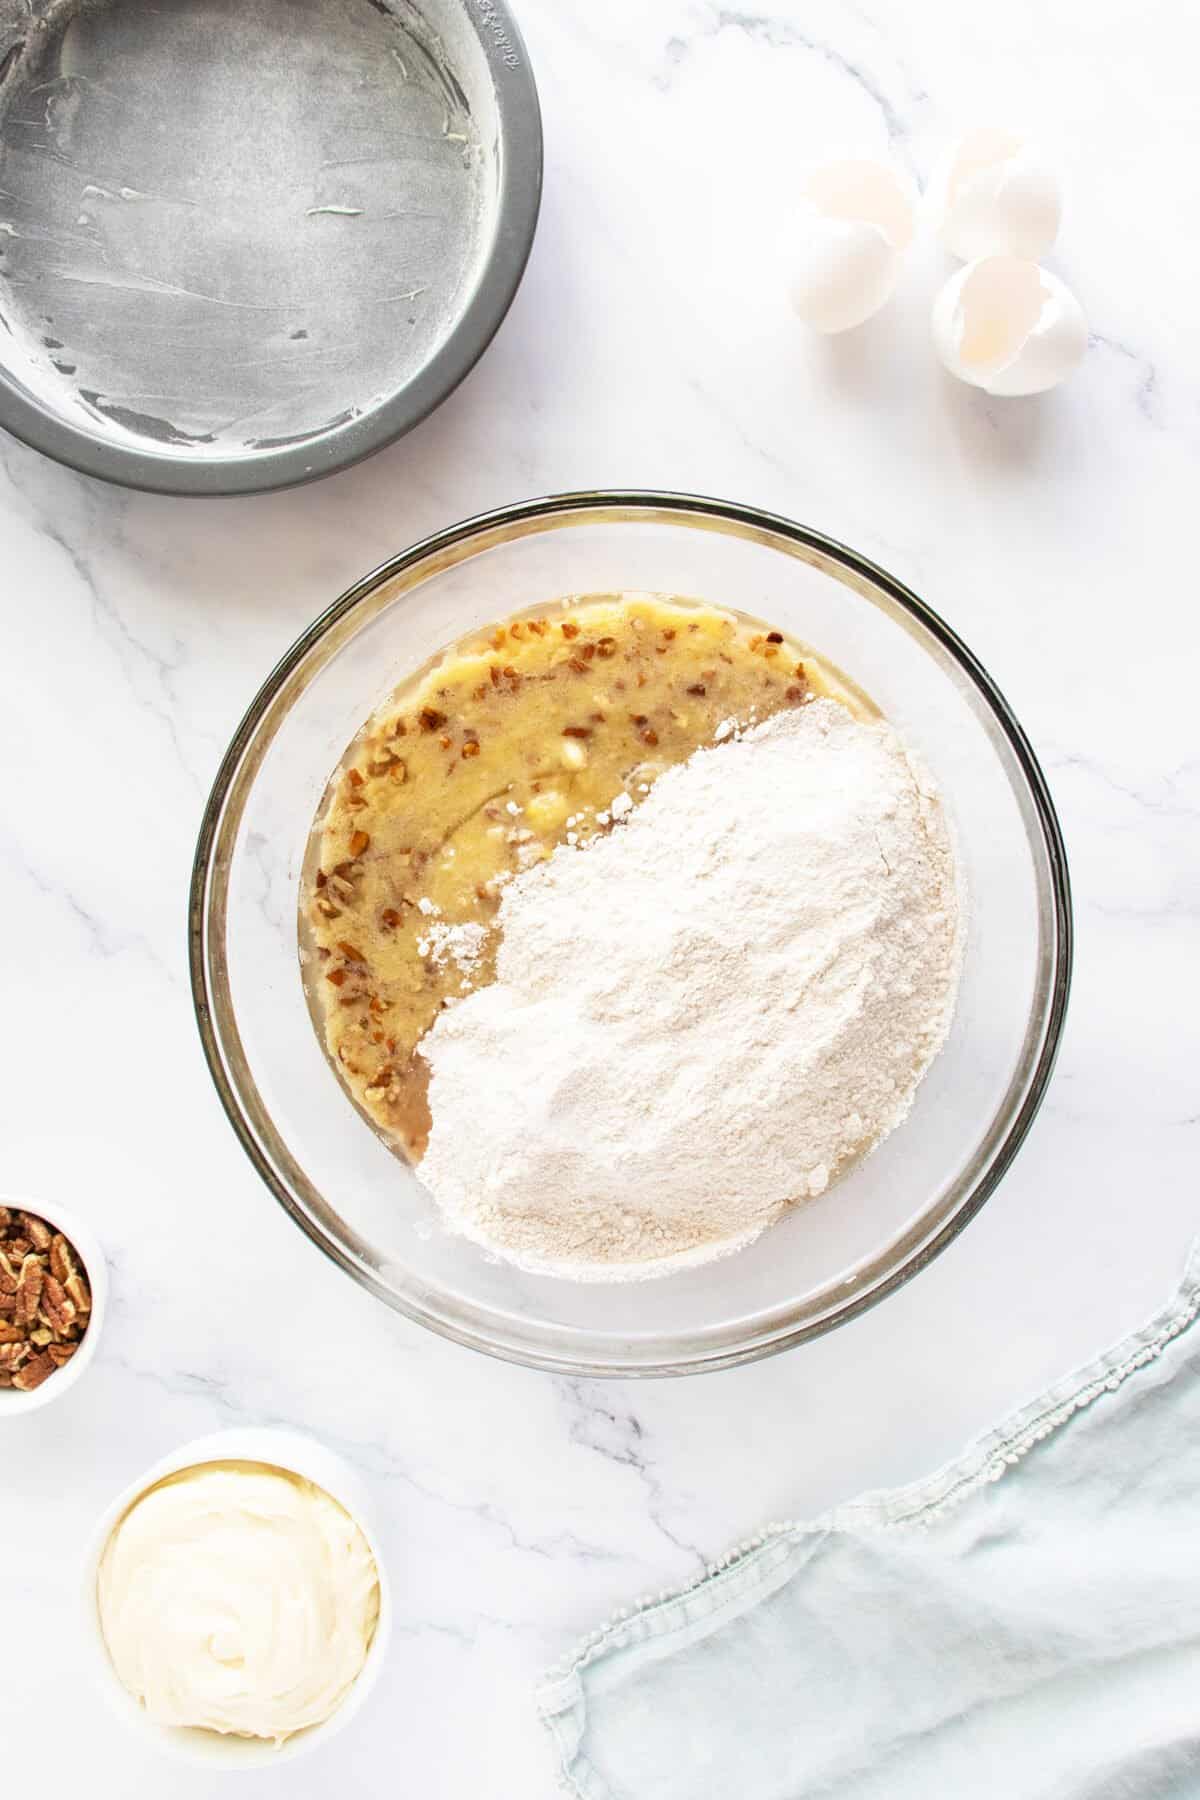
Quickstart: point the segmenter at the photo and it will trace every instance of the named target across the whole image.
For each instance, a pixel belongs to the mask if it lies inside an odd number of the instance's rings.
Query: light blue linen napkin
[[[598,1633],[538,1697],[559,1754],[565,1791],[584,1800],[1030,1800],[1161,1800],[1200,1796],[1200,1330],[1200,1249],[1195,1249],[1179,1296],[1140,1332],[1056,1387],[925,1482],[853,1501],[809,1524],[774,1526],[682,1593],[644,1606]]]

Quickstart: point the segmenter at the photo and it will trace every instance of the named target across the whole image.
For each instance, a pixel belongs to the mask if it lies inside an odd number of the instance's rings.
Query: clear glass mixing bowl
[[[190,951],[196,1013],[211,1072],[231,1123],[260,1175],[302,1230],[355,1280],[411,1318],[463,1344],[546,1369],[602,1375],[660,1375],[727,1366],[791,1346],[856,1315],[916,1272],[961,1229],[995,1188],[1027,1132],[1046,1088],[1063,1023],[1071,964],[1070,889],[1061,835],[1044,779],[1020,726],[984,670],[943,621],[890,575],[816,532],[748,507],[668,493],[604,492],[531,501],[470,520],[410,548],[340,597],[288,652],[251,705],[223,761],[202,823],[191,894]],[[849,1174],[735,1256],[698,1269],[635,1284],[582,1284],[521,1272],[444,1231],[418,1178],[370,1130],[334,1077],[310,1022],[297,961],[298,884],[307,836],[328,778],[359,726],[399,680],[465,633],[505,615],[571,594],[636,588],[669,592],[733,606],[787,630],[833,661],[872,696],[933,771],[956,825],[971,911],[960,1000],[950,1039],[920,1088],[909,1120]]]

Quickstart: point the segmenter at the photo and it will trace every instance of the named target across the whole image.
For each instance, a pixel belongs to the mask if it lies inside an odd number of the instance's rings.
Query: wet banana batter
[[[664,596],[627,594],[581,598],[534,615],[515,617],[465,641],[398,689],[356,737],[326,794],[309,849],[302,890],[301,956],[312,1015],[332,1062],[355,1103],[393,1146],[417,1161],[428,1136],[427,1071],[418,1044],[442,1008],[493,977],[495,915],[503,883],[565,843],[577,847],[618,826],[665,769],[743,725],[821,695],[837,699],[862,717],[874,712],[869,702],[827,664],[777,630],[729,612]]]

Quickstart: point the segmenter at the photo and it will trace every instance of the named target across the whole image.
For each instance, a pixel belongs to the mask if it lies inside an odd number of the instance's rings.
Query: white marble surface
[[[753,16],[692,0],[524,0],[521,12],[544,98],[548,169],[541,231],[521,294],[486,360],[432,420],[370,464],[302,492],[238,502],[176,502],[106,490],[0,441],[0,860],[3,897],[3,1188],[64,1197],[91,1216],[110,1251],[115,1296],[98,1364],[62,1405],[0,1427],[0,1516],[9,1660],[0,1695],[6,1789],[41,1792],[44,1775],[106,1800],[215,1794],[216,1777],[166,1766],[109,1720],[76,1668],[76,1549],[109,1495],[177,1441],[229,1422],[286,1421],[334,1442],[372,1482],[383,1508],[401,1619],[382,1692],[337,1746],[255,1783],[262,1796],[421,1795],[423,1800],[550,1800],[554,1775],[528,1698],[534,1674],[618,1604],[683,1577],[767,1517],[807,1514],[864,1486],[916,1476],[1020,1398],[1140,1319],[1168,1290],[1197,1221],[1195,1158],[1200,1125],[1200,773],[1194,539],[1200,456],[1200,351],[1195,329],[1200,181],[1193,79],[1200,27],[1169,0],[970,9],[937,0],[779,0]],[[975,1223],[929,1271],[864,1319],[808,1348],[749,1369],[677,1383],[575,1384],[491,1362],[419,1333],[361,1293],[311,1250],[252,1175],[210,1092],[192,1020],[183,953],[186,881],[201,804],[228,734],[270,663],[343,584],[421,533],[489,505],[554,489],[602,484],[676,486],[764,503],[844,538],[912,583],[959,628],[1008,693],[1047,766],[1074,862],[1079,973],[1063,1053],[1049,1102],[1015,1169]],[[922,248],[890,313],[842,341],[809,341],[783,305],[772,245],[795,161],[835,143],[886,148],[921,175],[956,124],[1026,120],[1058,138],[1072,187],[1056,265],[1088,306],[1096,341],[1073,384],[1043,401],[990,402],[941,376],[926,345],[927,308],[943,259]]]

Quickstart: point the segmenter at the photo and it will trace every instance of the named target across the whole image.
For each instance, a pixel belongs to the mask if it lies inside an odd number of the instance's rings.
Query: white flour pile
[[[447,924],[442,921],[423,926],[423,934],[417,944],[419,955],[430,958],[439,969],[445,968],[449,960],[453,959],[466,984],[478,968],[488,936],[487,927],[477,923]]]
[[[748,1242],[795,1200],[821,1193],[838,1172],[900,1123],[950,1024],[959,974],[960,902],[952,845],[939,801],[892,731],[824,700],[790,711],[667,772],[625,823],[583,850],[560,847],[546,863],[515,878],[503,893],[497,980],[443,1013],[421,1046],[431,1065],[432,1136],[420,1171],[452,1228],[518,1263],[584,1279],[637,1278],[724,1254]]]

